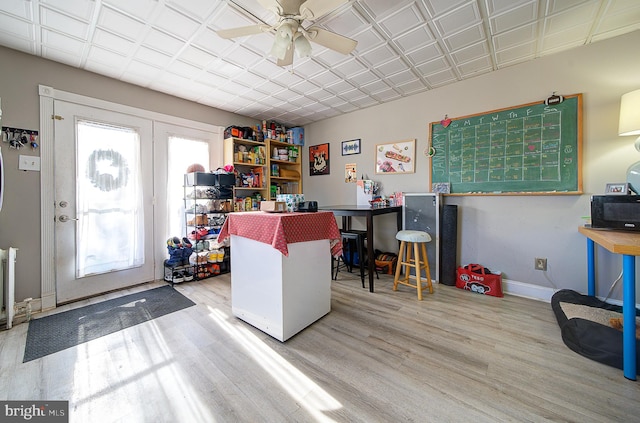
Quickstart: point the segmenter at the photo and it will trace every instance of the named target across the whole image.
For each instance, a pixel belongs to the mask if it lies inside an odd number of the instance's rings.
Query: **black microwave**
[[[602,228],[640,231],[640,195],[595,195],[591,197],[591,226],[594,228]]]

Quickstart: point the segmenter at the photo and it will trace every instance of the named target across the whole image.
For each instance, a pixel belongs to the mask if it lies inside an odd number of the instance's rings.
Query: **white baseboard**
[[[540,286],[512,280],[502,279],[502,289],[505,294],[523,297],[533,299],[550,303],[551,298],[556,291],[554,288]]]

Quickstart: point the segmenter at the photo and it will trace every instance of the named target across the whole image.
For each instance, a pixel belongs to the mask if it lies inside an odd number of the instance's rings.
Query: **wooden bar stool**
[[[430,293],[434,293],[430,275],[430,270],[426,248],[426,243],[431,242],[431,237],[427,232],[414,230],[401,230],[396,235],[396,239],[401,241],[394,281],[393,290],[396,291],[399,283],[405,285],[412,287],[417,289],[418,299],[422,301],[422,284],[421,271],[425,269],[426,281]],[[404,266],[404,278],[400,279],[401,268]],[[411,268],[415,268],[415,276],[411,274]],[[416,283],[411,283],[410,278],[415,279]]]

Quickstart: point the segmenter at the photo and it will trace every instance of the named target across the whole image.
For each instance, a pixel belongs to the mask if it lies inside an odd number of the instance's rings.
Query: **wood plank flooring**
[[[511,296],[503,298],[487,297],[436,284],[434,293],[417,302],[415,290],[402,286],[393,293],[391,276],[380,275],[375,293],[369,293],[354,276],[342,271],[332,286],[332,312],[283,344],[236,318],[231,313],[229,275],[179,285],[175,288],[196,302],[195,306],[28,363],[22,363],[28,324],[21,324],[0,334],[0,400],[70,400],[70,422],[571,422],[640,422],[640,383],[624,379],[621,371],[581,357],[564,346],[555,318],[548,303]],[[163,284],[155,283],[60,307],[56,312]]]

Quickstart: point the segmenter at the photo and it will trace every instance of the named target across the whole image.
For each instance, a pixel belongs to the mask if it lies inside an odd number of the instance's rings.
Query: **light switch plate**
[[[40,171],[40,157],[38,156],[19,155],[19,167],[18,165],[19,170],[23,170]]]

